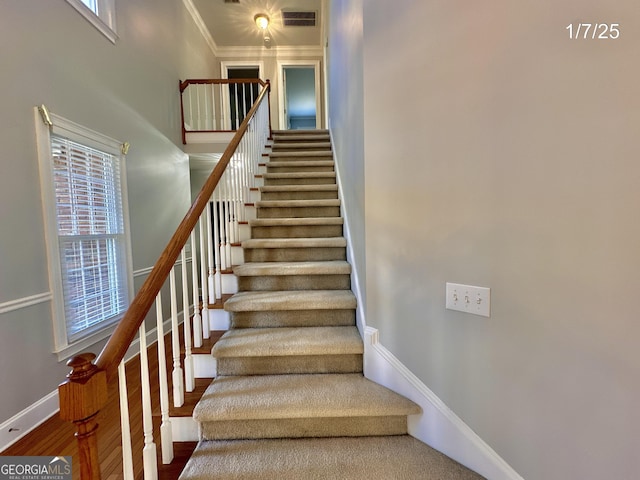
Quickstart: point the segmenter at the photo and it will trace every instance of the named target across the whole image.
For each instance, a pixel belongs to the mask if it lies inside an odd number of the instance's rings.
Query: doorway
[[[222,89],[222,111],[224,112],[225,124],[225,129],[230,130],[237,130],[259,95],[260,89],[258,85],[249,83],[248,84],[236,83],[228,86]],[[222,78],[227,79],[258,79],[262,78],[263,72],[263,67],[262,62],[251,63],[239,62],[221,62],[221,68]]]
[[[304,61],[298,62],[290,61],[288,62],[278,62],[279,77],[280,81],[279,90],[280,120],[280,128],[285,130],[308,129],[314,129],[321,128],[319,62],[308,62]]]

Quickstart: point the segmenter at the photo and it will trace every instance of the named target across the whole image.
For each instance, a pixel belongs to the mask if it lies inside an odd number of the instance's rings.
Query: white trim
[[[196,6],[194,5],[192,0],[183,0],[183,3],[206,42],[210,48],[214,56],[218,56],[218,47],[200,14]]]
[[[34,305],[51,301],[53,297],[51,292],[45,292],[38,294],[29,296],[1,303],[0,304],[0,314],[4,314]]]
[[[101,16],[98,15],[80,0],[65,0],[75,9],[100,32],[113,43],[115,44],[119,37],[117,36],[116,24],[115,5],[113,0],[98,0],[99,6],[99,11],[105,12]]]
[[[17,441],[26,435],[59,411],[58,392],[59,391],[55,390],[7,420],[0,425],[0,451],[4,450]],[[12,429],[17,430],[9,432]]]
[[[155,265],[153,266],[152,266],[136,270],[133,271],[133,278],[148,275],[153,269]],[[181,260],[177,260],[174,264],[174,268],[181,266]],[[186,257],[186,262],[188,263],[192,262],[192,257],[188,257],[187,259]]]
[[[322,57],[323,53],[323,46],[308,45],[306,46],[275,46],[271,48],[267,48],[260,46],[242,46],[222,47],[218,48],[217,55],[218,58],[226,57],[231,58],[254,58],[281,57],[285,56],[302,57]]]
[[[277,84],[279,108],[279,127],[283,130],[287,130],[286,122],[286,118],[284,110],[284,99],[285,95],[284,88],[284,67],[314,67],[314,72],[316,111],[316,129],[322,128],[321,94],[322,95],[320,79],[320,60],[278,60],[277,65],[276,80]]]
[[[509,465],[434,393],[387,349],[379,341],[378,330],[370,327],[365,327],[365,377],[370,379],[408,398],[421,406],[423,414],[409,416],[408,428],[409,434],[471,469],[491,480],[524,480],[521,476]]]
[[[172,438],[173,442],[197,442],[199,439],[199,424],[191,417],[170,417],[170,421],[172,430]]]

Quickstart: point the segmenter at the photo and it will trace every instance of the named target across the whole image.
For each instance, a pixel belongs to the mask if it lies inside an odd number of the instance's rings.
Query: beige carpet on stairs
[[[372,480],[474,480],[483,478],[407,434],[407,416],[421,414],[421,408],[411,401],[365,378],[362,373],[364,345],[355,324],[356,298],[350,289],[351,266],[346,262],[346,246],[328,133],[324,131],[277,132],[261,195],[274,196],[255,202],[258,218],[249,222],[253,238],[243,242],[245,264],[234,268],[240,291],[224,304],[230,314],[232,327],[211,350],[217,362],[217,376],[194,410],[194,418],[199,424],[200,441],[179,480]]]

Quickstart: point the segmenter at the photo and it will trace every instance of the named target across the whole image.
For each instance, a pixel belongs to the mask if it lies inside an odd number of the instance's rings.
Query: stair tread
[[[313,199],[311,200],[265,200],[256,202],[256,208],[272,208],[283,207],[287,208],[294,207],[313,207],[340,206],[340,199]]]
[[[284,185],[264,186],[260,187],[260,192],[264,193],[283,192],[288,192],[329,191],[338,191],[338,186],[334,184],[320,184],[318,185]]]
[[[373,477],[382,479],[463,480],[482,480],[481,476],[409,435],[380,437],[334,438],[204,441],[199,443],[181,475],[179,480],[203,480],[212,478],[212,472],[216,472],[215,478],[221,480],[241,479],[248,480],[259,480],[276,477],[280,480],[319,480],[334,479],[369,480]]]
[[[262,218],[249,220],[249,224],[251,227],[264,226],[299,226],[336,225],[343,225],[344,221],[342,217],[301,217],[299,218]]]
[[[356,298],[350,290],[301,290],[299,291],[261,291],[241,292],[236,294],[225,303],[225,311],[232,312],[299,310],[351,310],[356,308]]]
[[[320,142],[322,141],[309,142],[297,141],[286,141],[281,143],[276,141],[274,148],[309,148],[315,147],[320,148],[331,148],[331,143],[328,141]],[[295,140],[303,140],[299,138]]]
[[[245,249],[258,248],[321,248],[342,247],[346,247],[346,239],[343,237],[323,237],[321,238],[284,238],[262,239],[250,239],[242,242],[242,247]]]
[[[264,262],[246,263],[240,266],[234,267],[234,274],[238,276],[293,275],[330,275],[351,274],[351,267],[348,262],[339,260],[332,261],[285,262]]]
[[[363,343],[356,326],[327,326],[325,327],[301,327],[259,328],[233,329],[225,333],[212,348],[212,355],[217,358],[230,357],[263,357],[309,355],[330,355],[363,354]]]
[[[268,173],[261,175],[265,179],[286,179],[309,178],[336,178],[336,172],[285,172],[283,173]]]
[[[285,158],[298,157],[302,158],[315,157],[333,157],[332,151],[328,150],[304,150],[302,151],[274,151],[269,154],[269,158],[276,158],[280,157]]]
[[[324,166],[334,166],[334,160],[296,160],[294,161],[285,161],[281,162],[277,161],[271,161],[265,165],[268,167],[301,167]]]
[[[421,413],[421,407],[404,397],[382,386],[367,379],[361,374],[292,374],[285,375],[223,376],[219,377],[208,387],[194,411],[194,418],[198,421],[294,418],[320,418],[374,416],[398,416]]]

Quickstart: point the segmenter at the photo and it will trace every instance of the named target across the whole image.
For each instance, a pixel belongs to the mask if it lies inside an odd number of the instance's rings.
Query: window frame
[[[57,219],[57,206],[53,175],[53,159],[51,147],[51,136],[56,135],[115,156],[120,161],[120,191],[122,202],[122,218],[124,230],[124,259],[122,259],[123,277],[129,302],[133,297],[134,291],[129,212],[126,173],[126,158],[122,151],[122,143],[49,112],[52,125],[48,126],[43,122],[37,107],[35,113],[37,143],[43,208],[50,288],[52,292],[53,350],[60,361],[85,350],[97,342],[111,335],[123,314],[112,318],[110,322],[87,329],[87,333],[70,342],[66,324],[63,277]]]
[[[113,43],[115,44],[118,39],[116,23],[115,0],[95,0],[97,8],[94,10],[90,8],[81,0],[65,0],[86,19],[99,31]]]

